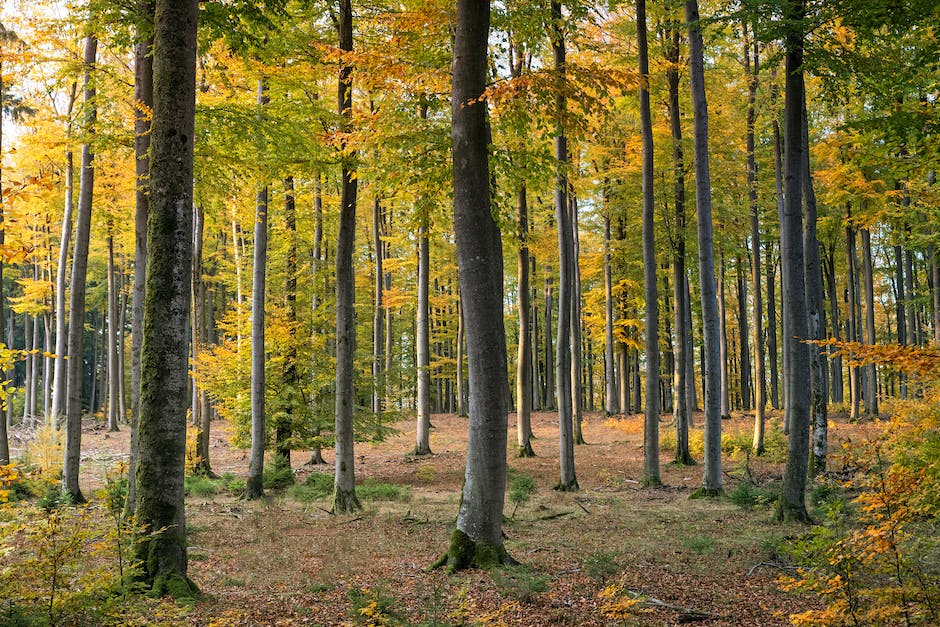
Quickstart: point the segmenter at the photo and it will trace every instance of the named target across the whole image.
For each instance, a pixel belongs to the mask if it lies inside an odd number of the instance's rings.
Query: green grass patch
[[[192,496],[204,497],[213,496],[218,493],[221,482],[201,475],[191,475],[184,478],[184,489],[186,494]]]

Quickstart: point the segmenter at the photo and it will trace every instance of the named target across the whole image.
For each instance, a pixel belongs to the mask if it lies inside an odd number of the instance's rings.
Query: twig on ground
[[[755,571],[761,567],[765,567],[774,568],[785,571],[790,570],[796,570],[797,567],[785,564],[782,564],[774,562],[761,562],[754,565],[748,572],[746,576],[748,577],[752,576]]]

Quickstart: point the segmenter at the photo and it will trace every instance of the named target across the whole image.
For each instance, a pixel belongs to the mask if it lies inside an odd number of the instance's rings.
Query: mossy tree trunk
[[[188,335],[187,330],[190,302],[193,209],[193,147],[195,100],[195,62],[198,3],[194,0],[157,0],[154,36],[154,103],[151,140],[150,209],[147,246],[148,256],[141,370],[141,393],[138,431],[139,457],[137,472],[137,517],[146,532],[138,543],[144,578],[156,595],[192,596],[197,590],[188,578],[183,483],[185,467]]]

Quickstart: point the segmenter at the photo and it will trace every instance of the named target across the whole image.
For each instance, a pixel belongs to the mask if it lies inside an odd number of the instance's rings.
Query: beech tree
[[[191,596],[197,588],[187,577],[187,551],[183,485],[184,471],[187,394],[187,321],[189,316],[193,211],[193,151],[195,104],[196,39],[198,3],[192,0],[156,0],[153,65],[154,102],[151,137],[150,201],[147,244],[148,256],[141,368],[141,395],[138,421],[137,518],[147,533],[137,541],[145,581],[156,595]]]
[[[466,331],[470,394],[467,457],[461,504],[449,548],[440,563],[452,571],[473,566],[485,566],[511,561],[503,545],[502,524],[506,476],[508,391],[506,346],[503,316],[503,261],[500,229],[491,212],[486,102],[481,99],[487,80],[487,46],[490,16],[490,0],[458,0],[455,27],[452,93],[452,141],[454,196],[454,226],[457,243],[457,257]]]

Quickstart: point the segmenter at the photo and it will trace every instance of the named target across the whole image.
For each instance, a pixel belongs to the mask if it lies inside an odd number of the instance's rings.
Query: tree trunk
[[[605,412],[609,415],[619,414],[621,409],[618,379],[615,370],[615,348],[613,332],[613,313],[611,251],[611,225],[609,200],[607,196],[608,191],[605,185],[604,245],[604,282],[605,304]]]
[[[459,417],[467,417],[467,389],[466,389],[464,364],[465,360],[465,324],[464,320],[462,299],[458,290],[457,311],[458,323],[456,361],[456,379],[457,413]],[[530,376],[530,389],[535,386],[531,386],[531,373]]]
[[[817,209],[810,165],[807,112],[804,94],[801,110],[802,187],[806,221],[803,233],[805,282],[807,309],[808,339],[818,341],[825,339],[825,318],[819,245],[817,237]],[[824,471],[828,449],[827,366],[822,346],[812,344],[806,347],[810,355],[811,395],[811,420],[813,435],[813,472],[818,475]]]
[[[373,389],[372,400],[372,411],[376,416],[381,417],[385,398],[384,369],[384,306],[383,302],[385,274],[383,268],[383,263],[385,255],[385,244],[382,239],[383,233],[382,227],[383,223],[381,201],[377,196],[373,203],[372,219],[375,256],[374,300],[373,307],[373,328],[372,385]]]
[[[470,413],[466,468],[461,503],[446,562],[450,571],[473,566],[486,566],[509,560],[502,541],[502,521],[506,478],[507,382],[506,346],[503,319],[503,267],[500,229],[491,214],[486,107],[480,100],[487,80],[487,43],[489,27],[489,0],[458,0],[455,30],[452,96],[452,125],[454,196],[454,219],[461,294],[465,297],[470,393]]]
[[[583,387],[581,378],[582,360],[581,303],[581,285],[579,255],[580,251],[579,236],[578,203],[572,188],[568,199],[569,221],[572,229],[571,242],[572,246],[571,267],[571,288],[572,292],[571,305],[570,345],[571,357],[570,373],[571,385],[573,435],[574,444],[586,444],[582,432]]]
[[[521,181],[518,192],[517,221],[519,248],[517,260],[519,333],[517,367],[517,444],[519,457],[531,457],[535,455],[531,442],[532,368],[532,342],[530,326],[530,297],[528,231],[528,207],[525,181]]]
[[[200,388],[202,383],[198,372],[199,366],[199,354],[204,344],[208,342],[208,318],[206,310],[206,290],[203,278],[203,267],[204,227],[205,219],[202,204],[195,206],[193,232],[192,281],[192,317],[193,387],[192,402],[193,424],[197,427],[196,444],[196,453],[197,461],[193,470],[194,474],[213,476],[209,455],[211,411],[205,411],[206,392]]]
[[[190,305],[193,181],[193,146],[195,103],[195,54],[198,5],[192,0],[157,0],[154,36],[154,103],[151,141],[150,208],[147,245],[148,256],[141,371],[140,409],[138,429],[139,457],[137,476],[137,518],[146,531],[162,531],[156,535],[146,534],[138,539],[138,554],[142,559],[145,581],[150,584],[154,595],[191,596],[196,587],[188,580],[183,489],[186,426],[187,336],[186,328]]]
[[[719,251],[719,295],[718,299],[719,325],[720,395],[720,413],[722,418],[730,418],[729,389],[728,344],[727,324],[726,273],[723,251]]]
[[[565,89],[566,55],[561,7],[561,3],[553,0],[551,4],[552,26],[552,44],[554,59],[555,83],[555,99],[554,103],[556,175],[554,195],[556,224],[558,233],[559,266],[558,311],[555,351],[555,382],[559,422],[560,466],[560,479],[555,489],[562,491],[574,491],[578,489],[574,463],[572,422],[571,355],[571,317],[573,250],[571,221],[568,206],[568,180],[567,176],[568,158],[566,129],[567,117]]]
[[[767,335],[768,359],[770,368],[770,398],[771,406],[775,409],[780,409],[778,358],[776,287],[776,264],[772,257],[773,245],[773,239],[767,239],[765,251],[765,258],[767,293],[768,300],[767,307],[768,326]]]
[[[802,177],[804,170],[802,143],[802,114],[804,99],[803,70],[803,21],[805,9],[804,0],[789,0],[784,10],[788,26],[785,43],[786,53],[786,84],[784,141],[785,151],[785,202],[784,221],[781,226],[783,271],[785,286],[785,316],[789,321],[789,331],[794,337],[787,337],[785,346],[789,356],[789,369],[786,375],[786,383],[789,390],[786,411],[790,416],[789,444],[782,491],[777,511],[777,518],[784,520],[810,521],[805,505],[805,495],[809,449],[810,411],[810,390],[804,379],[810,367],[808,347],[800,340],[809,336],[805,287],[802,212]]]
[[[81,446],[82,393],[82,363],[85,310],[85,292],[94,181],[94,155],[91,144],[86,140],[82,146],[79,201],[70,286],[68,355],[77,357],[68,361],[68,392],[65,455],[62,481],[63,489],[74,502],[84,501],[78,482]],[[95,101],[95,88],[92,75],[97,55],[97,39],[91,34],[85,38],[83,90],[84,109],[83,130],[89,137],[94,133],[97,116]]]
[[[274,419],[274,440],[275,450],[273,463],[277,472],[291,471],[291,441],[294,425],[301,410],[302,383],[299,375],[297,363],[297,345],[294,340],[298,325],[297,316],[297,243],[296,211],[293,176],[288,176],[283,179],[284,189],[285,229],[288,240],[288,248],[285,271],[285,297],[288,323],[292,337],[287,356],[287,362],[285,366],[284,379],[288,387],[280,412]],[[292,483],[293,473],[288,476]]]
[[[858,342],[860,338],[859,328],[860,324],[856,306],[858,286],[855,229],[851,220],[851,211],[847,204],[846,227],[846,260],[848,291],[847,289],[849,315],[847,341],[852,342]],[[850,414],[851,421],[857,420],[859,416],[860,391],[859,372],[858,367],[849,363]]]
[[[353,419],[355,393],[353,385],[356,336],[354,309],[355,282],[353,261],[358,177],[355,173],[354,154],[342,159],[341,174],[342,179],[340,217],[336,251],[335,271],[336,289],[336,367],[335,402],[335,480],[333,506],[336,513],[348,513],[361,509],[355,490]],[[340,63],[337,102],[344,129],[349,130],[352,116],[352,65],[348,60]],[[353,48],[351,0],[340,0],[338,27],[339,49],[349,53]]]
[[[149,115],[153,108],[153,36],[143,35],[150,30],[140,24],[137,33],[138,41],[134,47],[134,137],[136,185],[135,198],[135,241],[134,278],[131,311],[131,416],[130,457],[128,464],[128,493],[126,509],[128,514],[133,514],[136,508],[136,474],[138,454],[138,420],[140,396],[140,359],[143,334],[143,323],[147,254],[147,236],[149,208],[150,130],[151,124]],[[152,24],[154,14],[152,0],[139,0],[140,20]],[[67,240],[63,234],[63,243]],[[58,380],[58,370],[55,377]]]
[[[421,222],[418,233],[418,276],[416,314],[416,333],[417,397],[416,401],[417,409],[416,442],[414,454],[419,456],[432,454],[429,444],[430,420],[430,384],[429,297],[429,243],[427,230],[428,226],[428,207],[422,204],[418,209]]]
[[[554,359],[552,333],[552,308],[553,297],[552,286],[550,277],[551,269],[547,265],[545,269],[544,292],[544,374],[543,380],[544,384],[543,391],[542,410],[549,410],[555,409],[554,369]]]
[[[747,274],[741,255],[736,255],[736,276],[738,303],[738,323],[739,373],[741,409],[746,410],[751,409],[752,405],[751,382],[751,371],[747,307]]]
[[[262,182],[257,193],[255,217],[251,319],[252,338],[251,343],[251,441],[249,469],[246,484],[246,498],[251,499],[261,498],[263,492],[263,471],[266,436],[265,393],[266,389],[265,372],[265,304],[267,252],[268,186]],[[258,119],[259,125],[263,115],[262,111],[268,102],[266,79],[262,78],[258,80],[257,92]]]
[[[783,149],[778,117],[775,115],[772,122],[773,128],[774,159],[775,171],[775,193],[778,217],[778,223],[783,225],[784,221],[783,163],[782,158]],[[781,312],[781,367],[783,379],[783,407],[787,408],[789,388],[786,383],[789,369],[789,355],[786,348],[788,340],[791,336],[788,319],[782,307]],[[784,262],[782,244],[783,236],[781,231],[780,237],[781,249],[780,257],[781,273],[781,299],[783,308],[788,300],[786,283],[783,274],[783,268]],[[777,95],[777,90],[774,78],[774,71],[771,78],[771,106],[775,110]],[[790,426],[788,420],[790,414],[785,412],[784,426],[783,433],[788,435]]]
[[[658,307],[656,245],[654,232],[655,202],[653,185],[654,165],[652,126],[650,108],[648,46],[647,41],[646,0],[637,0],[637,41],[640,81],[639,98],[642,144],[642,237],[644,277],[645,321],[646,326],[645,341],[646,364],[645,385],[644,443],[643,484],[649,486],[661,485],[659,461],[659,442],[658,437],[660,408],[659,403],[660,361],[658,323],[659,316]]]
[[[865,332],[864,343],[873,346],[876,342],[875,333],[875,301],[874,297],[871,240],[869,229],[862,229],[863,263],[863,277],[866,305]],[[878,416],[879,412],[878,404],[877,367],[874,362],[866,366],[865,392],[864,393],[866,414]]]
[[[108,304],[107,353],[109,398],[107,424],[109,432],[115,432],[119,430],[118,424],[120,403],[119,381],[124,376],[118,367],[118,357],[117,326],[119,322],[117,285],[114,258],[114,240],[110,219],[107,239],[108,255],[107,272]]]

